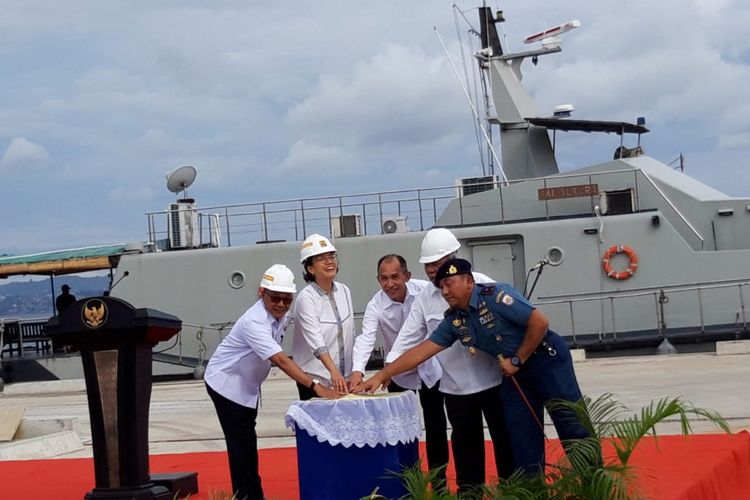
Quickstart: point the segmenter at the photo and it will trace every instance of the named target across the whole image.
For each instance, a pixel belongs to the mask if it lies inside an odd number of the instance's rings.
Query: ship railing
[[[171,340],[155,348],[154,354],[160,354],[164,353],[177,357],[177,364],[201,364],[209,359],[212,354],[234,325],[234,321],[205,324],[200,324],[183,322],[181,331]],[[377,345],[373,353],[373,359],[383,359],[383,348]],[[365,313],[359,312],[354,314],[354,319],[357,325],[357,330],[359,333],[362,318]],[[187,346],[189,338],[191,343]],[[293,321],[289,326],[293,326]]]
[[[652,179],[640,169],[625,168],[611,171],[580,174],[562,174],[554,176],[510,181],[482,180],[469,184],[376,192],[337,196],[328,196],[203,207],[195,209],[198,228],[189,229],[198,233],[198,247],[230,246],[283,241],[300,241],[313,232],[333,237],[381,234],[392,231],[424,231],[434,226],[450,203],[457,199],[457,218],[448,224],[504,223],[517,220],[550,219],[583,214],[593,215],[599,201],[596,195],[564,200],[537,199],[537,190],[581,184],[598,185],[600,190],[629,188],[633,190],[634,211],[654,208],[659,198],[665,201],[660,205],[675,215],[672,219],[685,226],[682,233],[694,249],[703,249],[703,237]],[[147,212],[148,240],[158,249],[169,249],[169,227],[174,221],[171,210]],[[488,191],[497,192],[496,205],[490,209],[475,202],[471,195]],[[518,184],[526,184],[527,189],[508,192]],[[397,224],[384,225],[389,219]]]
[[[549,314],[559,318],[568,318],[558,320],[553,328],[562,335],[572,337],[574,343],[583,335],[597,334],[600,340],[618,340],[618,334],[644,331],[643,319],[650,316],[653,328],[644,330],[653,332],[658,337],[664,338],[670,330],[675,331],[691,330],[703,334],[715,328],[730,328],[734,331],[748,331],[748,320],[747,301],[744,296],[750,286],[750,281],[725,280],[706,283],[694,283],[645,288],[633,291],[598,294],[583,294],[561,298],[540,298],[534,302]]]

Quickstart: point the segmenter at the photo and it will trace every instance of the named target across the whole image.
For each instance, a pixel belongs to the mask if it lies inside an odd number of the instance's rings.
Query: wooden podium
[[[67,345],[79,350],[83,364],[91,425],[96,487],[85,495],[86,499],[170,499],[197,493],[197,473],[158,474],[154,481],[149,472],[148,439],[149,408],[152,383],[152,348],[159,342],[168,340],[180,331],[182,323],[179,318],[156,310],[144,308],[136,309],[127,302],[111,297],[95,297],[80,300],[65,309],[61,315],[51,318],[46,325],[46,332],[55,346]],[[180,491],[172,491],[172,487],[179,487]]]

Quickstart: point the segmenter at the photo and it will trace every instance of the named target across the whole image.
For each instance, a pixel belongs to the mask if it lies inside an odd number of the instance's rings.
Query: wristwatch
[[[520,368],[522,364],[521,358],[516,355],[513,355],[510,360],[512,365],[515,367]]]
[[[318,379],[313,378],[309,386],[307,387],[311,390],[314,390],[315,386],[321,383],[320,382]]]

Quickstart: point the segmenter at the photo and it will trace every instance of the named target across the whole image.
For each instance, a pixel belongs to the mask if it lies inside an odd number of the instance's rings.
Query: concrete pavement
[[[734,431],[750,428],[750,354],[717,355],[711,353],[584,360],[576,363],[576,370],[583,393],[593,397],[608,392],[633,411],[663,397],[681,396],[697,405],[718,412],[728,420]],[[223,437],[211,402],[201,381],[181,381],[155,384],[152,390],[149,438],[150,454],[225,450]],[[83,381],[70,381],[9,384],[0,395],[0,408],[23,407],[25,420],[65,422],[79,434],[83,446],[80,450],[56,456],[62,458],[91,456],[89,417]],[[257,429],[260,447],[295,446],[292,432],[284,427],[283,417],[290,402],[296,399],[296,385],[283,374],[275,370],[263,386]],[[694,432],[715,432],[717,428],[704,421],[694,421]],[[658,431],[663,434],[679,433],[679,424],[675,421],[666,423]],[[548,423],[545,430],[550,437],[555,435],[554,428]]]

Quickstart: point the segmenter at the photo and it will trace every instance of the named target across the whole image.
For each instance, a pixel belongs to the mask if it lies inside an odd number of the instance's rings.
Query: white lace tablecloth
[[[285,416],[286,427],[303,429],[322,443],[326,442],[332,445],[340,444],[347,448],[353,445],[359,448],[368,446],[405,444],[419,438],[422,429],[420,419],[418,398],[412,390],[400,393],[372,396],[349,395],[337,400],[329,400],[315,399],[307,401],[297,401],[291,404]]]

